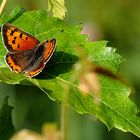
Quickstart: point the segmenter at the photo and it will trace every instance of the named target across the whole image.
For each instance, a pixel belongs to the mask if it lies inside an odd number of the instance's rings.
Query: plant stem
[[[67,140],[67,131],[68,123],[67,119],[68,115],[68,100],[70,92],[71,86],[72,85],[67,85],[67,83],[63,83],[64,93],[63,101],[61,107],[61,140]],[[72,76],[70,80],[70,83],[72,83],[76,81],[76,80],[79,76],[79,71],[75,72]]]
[[[67,121],[68,123],[67,118],[68,114],[67,116],[68,110],[67,111],[68,107],[67,109],[68,106],[67,105],[69,93],[70,91],[69,92],[70,87],[67,85],[65,84],[63,85],[64,89],[64,94],[63,101],[61,107],[61,140],[67,140],[67,126],[68,128]]]
[[[6,4],[7,0],[3,0],[0,6],[0,15],[1,15]]]
[[[62,103],[61,108],[61,140],[67,140],[67,105],[64,103]]]
[[[67,140],[67,133],[68,123],[67,119],[68,115],[68,100],[70,93],[71,86],[70,84],[68,85],[67,83],[63,83],[64,94],[63,101],[61,107],[61,140]],[[81,68],[77,70],[76,69],[73,75],[71,77],[69,81],[70,83],[74,83],[80,76],[83,71],[83,68]]]

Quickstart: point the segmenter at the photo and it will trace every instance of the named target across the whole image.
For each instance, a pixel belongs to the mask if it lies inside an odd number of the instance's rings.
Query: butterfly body
[[[41,72],[45,66],[45,65],[49,60],[53,54],[56,47],[56,40],[54,39],[50,40],[46,40],[41,43],[33,36],[12,25],[8,23],[7,23],[3,25],[2,30],[3,41],[5,46],[7,50],[7,53],[5,58],[7,63],[12,71],[16,71],[17,73],[24,72],[27,74],[25,75],[29,77],[33,77],[35,76]]]

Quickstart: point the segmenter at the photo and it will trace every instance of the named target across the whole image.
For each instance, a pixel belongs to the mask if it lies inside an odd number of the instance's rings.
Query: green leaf
[[[6,98],[4,99],[2,107],[0,111],[0,139],[7,140],[9,139],[14,132],[15,131],[12,121],[12,116],[11,118],[12,112],[13,107],[9,106],[8,103],[8,97],[4,97]]]
[[[48,12],[51,11],[54,17],[57,17],[61,19],[64,19],[65,15],[66,11],[67,12],[66,8],[64,4],[64,0],[48,0]]]
[[[56,38],[57,42],[57,49],[49,63],[47,63],[46,67],[41,74],[32,79],[24,77],[24,74],[18,74],[10,71],[2,58],[3,58],[5,53],[5,49],[2,44],[2,40],[0,41],[1,47],[0,49],[2,53],[0,55],[1,60],[0,77],[3,82],[10,84],[15,84],[34,85],[41,89],[45,93],[53,100],[62,101],[63,99],[63,83],[69,86],[71,86],[71,90],[69,100],[69,105],[78,112],[82,114],[87,113],[95,116],[108,126],[108,130],[114,127],[126,132],[128,131],[140,137],[140,118],[136,115],[139,111],[135,104],[129,99],[131,89],[118,81],[116,81],[104,76],[100,76],[100,83],[101,89],[100,98],[93,95],[94,94],[89,93],[89,95],[85,97],[80,92],[77,83],[71,83],[70,79],[73,74],[72,66],[79,60],[79,58],[77,50],[77,46],[80,46],[88,55],[91,61],[103,67],[108,68],[117,74],[120,64],[125,60],[115,52],[116,50],[110,47],[106,47],[107,41],[88,42],[86,36],[80,34],[81,30],[82,29],[80,25],[71,25],[67,24],[63,21],[57,18],[49,17],[46,11],[41,10],[35,11],[23,12],[19,17],[14,19],[11,23],[32,34],[36,37],[41,41],[52,38]],[[96,104],[95,101],[99,101],[99,105]]]

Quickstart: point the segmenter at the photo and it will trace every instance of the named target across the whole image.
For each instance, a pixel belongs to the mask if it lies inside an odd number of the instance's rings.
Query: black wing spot
[[[13,66],[9,66],[12,68],[13,70]]]
[[[24,38],[27,40],[28,40],[28,37]]]
[[[18,44],[17,48],[20,48],[20,45]]]
[[[19,36],[21,39],[23,35],[21,32]]]
[[[15,40],[13,40],[12,43],[15,44]]]
[[[16,66],[17,64],[17,63],[14,59],[13,61]]]
[[[11,35],[12,36],[14,34],[15,30],[11,30],[10,36]]]
[[[16,37],[15,35],[14,39],[18,38]]]
[[[18,72],[18,69],[14,69],[14,70]]]

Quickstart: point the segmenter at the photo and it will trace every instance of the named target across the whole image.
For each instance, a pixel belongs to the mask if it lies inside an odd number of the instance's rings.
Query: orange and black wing
[[[31,71],[25,71],[27,77],[31,77],[30,78],[35,76],[39,74],[43,69],[45,67],[45,63],[44,65],[43,60],[40,64],[35,70]]]
[[[5,23],[2,27],[1,32],[2,30],[2,34],[3,40],[5,46],[9,52],[18,51],[25,51],[30,50],[36,47],[37,45],[38,43],[39,45],[39,40],[38,40],[33,36],[27,33],[16,27],[15,26],[8,23]]]
[[[13,58],[13,56],[8,53],[6,55],[6,61],[9,66],[11,70],[12,71],[16,71],[18,73],[22,72],[22,70],[21,66],[19,66]]]
[[[40,64],[35,70],[31,71],[27,70],[28,71],[25,71],[27,76],[29,77],[33,77],[37,75],[42,71],[45,66],[45,65],[49,60],[53,54],[55,50],[56,46],[56,39],[53,39],[46,42],[44,42],[40,45],[44,45],[45,49],[42,55],[43,59]]]
[[[23,72],[25,68],[29,65],[32,58],[33,50],[29,50],[31,51],[17,52],[13,53],[9,52],[7,53],[5,58],[7,63],[12,71],[16,71],[18,73],[22,72],[22,70]]]
[[[53,39],[51,40],[47,42],[49,43],[45,44],[45,50],[43,55],[43,59],[45,64],[47,63],[53,54],[55,50],[56,46],[56,39]]]

